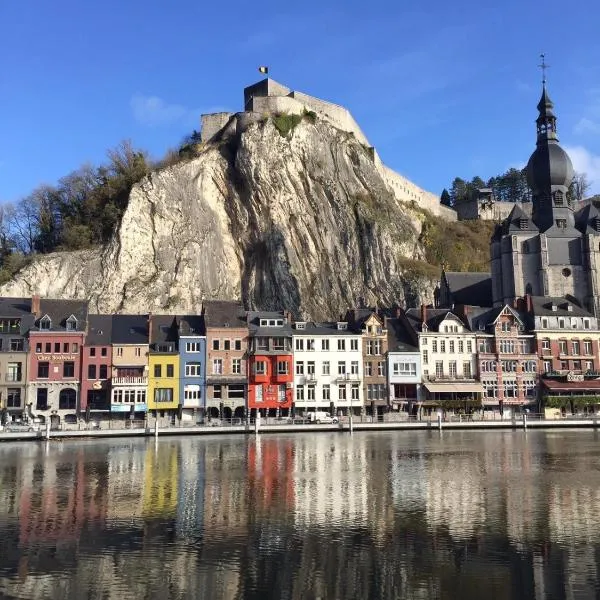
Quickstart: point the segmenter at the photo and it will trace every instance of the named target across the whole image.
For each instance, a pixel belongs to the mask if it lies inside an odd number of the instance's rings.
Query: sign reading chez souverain
[[[36,354],[37,361],[48,362],[73,361],[77,360],[78,356],[77,354],[53,354],[49,355],[43,354]]]

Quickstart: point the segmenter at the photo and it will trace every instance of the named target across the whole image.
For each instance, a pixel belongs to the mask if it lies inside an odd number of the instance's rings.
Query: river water
[[[162,599],[198,598],[301,599],[434,598],[462,600],[592,598],[600,597],[600,433],[584,430],[553,432],[385,432],[220,437],[12,443],[0,444],[0,598],[75,599]]]

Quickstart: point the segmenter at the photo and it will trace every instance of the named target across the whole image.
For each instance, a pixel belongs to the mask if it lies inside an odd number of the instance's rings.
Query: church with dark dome
[[[549,96],[544,82],[536,120],[537,134],[536,148],[527,163],[527,180],[532,192],[532,209],[530,218],[517,204],[503,222],[497,226],[491,242],[491,268],[493,301],[495,306],[501,306],[525,295],[555,297],[570,296],[596,316],[600,316],[600,213],[593,203],[577,211],[575,203],[568,192],[574,173],[572,163],[567,153],[559,144],[554,106]]]

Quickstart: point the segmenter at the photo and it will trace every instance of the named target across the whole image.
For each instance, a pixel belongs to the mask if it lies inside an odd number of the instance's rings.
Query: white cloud
[[[193,121],[199,121],[201,111],[188,108],[182,105],[169,103],[157,96],[147,96],[136,94],[131,99],[130,104],[134,117],[140,124],[148,126],[156,126],[171,125],[177,123],[189,123]]]
[[[574,146],[572,147],[563,147],[569,155],[572,161],[575,171],[586,174],[590,185],[589,193],[596,194],[600,193],[600,155],[594,154],[587,149],[581,146]]]
[[[584,117],[579,120],[576,124],[574,130],[576,134],[600,134],[600,123],[588,118]]]

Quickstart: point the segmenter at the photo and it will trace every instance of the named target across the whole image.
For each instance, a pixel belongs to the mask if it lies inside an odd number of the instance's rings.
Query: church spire
[[[541,56],[541,63],[539,66],[542,71],[542,94],[537,106],[539,115],[536,120],[538,141],[538,145],[547,141],[552,140],[558,141],[556,122],[556,117],[553,111],[554,106],[548,94],[546,87],[546,71],[549,67],[545,61],[545,56],[542,52]]]

